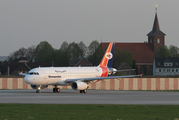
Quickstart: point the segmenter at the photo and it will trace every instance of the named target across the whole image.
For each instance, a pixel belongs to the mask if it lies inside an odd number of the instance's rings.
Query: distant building
[[[120,70],[133,69],[125,62],[124,62],[120,64],[117,69]],[[129,71],[124,71],[123,73],[126,75],[136,75],[136,72],[133,70]]]
[[[51,63],[47,63],[43,62],[41,63],[33,62],[35,63],[31,62],[26,63],[20,62],[12,62],[11,64],[10,62],[8,69],[10,69],[6,71],[10,73],[8,73],[6,74],[13,75],[19,75],[20,72],[23,71],[23,73],[26,73],[31,69],[39,67],[50,67],[53,65]]]
[[[154,59],[153,72],[154,72],[153,75],[165,76],[170,75],[174,76],[175,75],[179,75],[179,57],[157,57]]]
[[[30,62],[29,59],[28,61],[26,57],[18,57],[18,58],[12,61],[13,62],[25,63]]]
[[[26,58],[22,57],[20,57],[16,59],[9,63],[6,64],[8,65],[1,67],[0,65],[0,73],[3,75],[19,75],[19,72],[23,71],[23,73],[26,73],[31,69],[38,67],[50,67],[53,65],[50,63],[39,62],[41,63],[33,62],[29,62]]]
[[[84,58],[71,58],[69,61],[69,66],[72,67],[81,67],[88,66],[92,66],[92,65],[87,59],[83,57]]]
[[[115,47],[115,49],[119,48],[124,51],[125,50],[127,50],[133,54],[133,57],[135,61],[138,68],[138,73],[144,73],[146,75],[152,75],[153,73],[153,62],[155,54],[160,46],[164,46],[165,44],[165,33],[163,33],[160,29],[157,13],[158,12],[156,12],[154,21],[152,31],[147,34],[148,38],[148,43],[124,43],[116,42]],[[109,43],[106,43],[102,42],[101,45],[104,51],[106,49]]]

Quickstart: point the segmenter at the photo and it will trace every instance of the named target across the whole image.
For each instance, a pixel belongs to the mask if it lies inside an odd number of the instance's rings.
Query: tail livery
[[[108,47],[105,53],[101,62],[99,66],[102,68],[102,73],[101,77],[107,77],[108,76],[109,68],[112,68],[112,64],[113,58],[114,47],[115,43],[113,42],[111,42]]]
[[[110,68],[112,67],[113,56],[114,48],[115,43],[113,42],[111,42],[108,47],[105,53],[101,62],[99,66],[101,67],[105,67]]]

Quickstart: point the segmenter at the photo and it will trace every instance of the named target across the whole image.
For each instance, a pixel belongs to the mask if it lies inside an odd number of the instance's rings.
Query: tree
[[[170,56],[173,57],[179,57],[179,48],[175,46],[171,45],[170,46],[169,48],[170,52]]]
[[[122,62],[126,62],[129,66],[132,66],[133,62],[133,54],[127,50],[122,51],[120,48],[118,48],[114,50],[113,66],[115,68],[117,68]]]
[[[81,51],[80,55],[81,57],[85,57],[86,55],[87,48],[85,44],[84,44],[82,40],[78,45],[82,51]]]
[[[99,65],[99,64],[101,61],[104,54],[104,53],[103,49],[101,45],[100,44],[93,54],[89,55],[88,56],[87,58],[90,63],[95,66]]]
[[[54,54],[53,59],[54,57],[53,62],[53,66],[56,67],[62,67],[67,66],[63,56],[62,50],[58,49],[60,50],[55,49],[54,52]],[[67,64],[68,64],[68,63],[67,62]]]
[[[70,43],[68,47],[68,51],[70,54],[70,58],[77,58],[82,57],[80,56],[82,52],[82,48],[81,50],[77,43],[73,42],[74,43]]]
[[[67,51],[68,47],[68,43],[66,41],[62,43],[60,50],[64,51],[62,52]]]
[[[132,66],[133,62],[133,54],[127,50],[123,50],[125,51],[122,51],[121,55],[120,58],[121,56],[121,61],[124,62],[125,62],[130,66]]]
[[[94,53],[97,49],[99,45],[99,42],[96,40],[95,40],[91,42],[88,48],[88,55],[90,55],[94,54]]]
[[[116,48],[114,51],[113,58],[113,62],[112,66],[115,68],[116,68],[122,63],[120,53],[121,55],[122,51],[120,48]]]
[[[65,42],[67,41],[63,42],[59,51],[59,57],[61,53],[60,61],[59,65],[63,67],[65,66],[69,66],[70,53],[68,51],[68,46],[69,46],[67,42]]]
[[[170,50],[166,47],[168,46],[162,46],[160,47],[159,47],[155,55],[155,57],[169,57],[170,55]]]
[[[27,49],[27,51],[26,58],[31,61],[34,60],[35,60],[36,56],[37,56],[36,47],[37,46],[33,45]]]
[[[8,60],[9,62],[14,60],[20,57],[26,57],[27,55],[27,49],[26,49],[23,47],[19,49],[20,50],[15,51],[12,53],[10,53],[9,57],[8,55]]]
[[[37,53],[36,60],[38,62],[51,62],[55,59],[53,58],[54,54],[54,49],[47,41],[43,41],[39,43],[36,48]]]

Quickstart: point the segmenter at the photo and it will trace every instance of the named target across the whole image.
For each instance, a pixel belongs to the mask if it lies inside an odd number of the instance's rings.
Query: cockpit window
[[[39,73],[37,72],[29,72],[28,75],[39,75]]]

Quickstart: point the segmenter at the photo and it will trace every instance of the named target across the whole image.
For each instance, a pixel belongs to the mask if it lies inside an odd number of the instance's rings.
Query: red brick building
[[[157,50],[160,46],[164,46],[165,44],[165,33],[163,33],[160,29],[158,18],[156,12],[154,21],[153,25],[153,27],[152,31],[147,34],[148,38],[148,43],[128,43],[116,42],[115,46],[115,50],[116,48],[120,48],[122,50],[127,50],[132,53],[133,53],[133,57],[135,61],[138,68],[138,73],[144,73],[146,75],[152,75],[153,73],[153,63],[155,55],[155,54]],[[101,43],[101,45],[103,48],[104,50],[108,45],[110,43]]]
[[[89,66],[93,66],[92,65],[87,59],[83,57],[84,58],[71,58],[69,61],[69,66],[72,67],[79,67],[79,66],[81,67],[84,66],[82,67],[87,66],[85,67]]]

